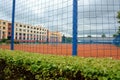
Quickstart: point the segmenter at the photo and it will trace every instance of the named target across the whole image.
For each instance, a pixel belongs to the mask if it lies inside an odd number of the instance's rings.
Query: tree
[[[2,38],[4,39],[0,40],[0,43],[8,43],[8,39]]]
[[[62,37],[62,43],[65,43],[65,38],[66,38],[64,34]]]
[[[116,36],[117,38],[117,34],[113,34],[114,39]]]
[[[101,37],[104,38],[106,37],[105,33],[103,33]]]
[[[90,38],[93,36],[89,35],[86,37]]]
[[[72,37],[67,37],[66,40],[67,43],[72,43]]]
[[[120,34],[120,25],[119,28],[117,32],[117,34]]]
[[[113,34],[113,37],[115,37],[119,35],[120,35],[120,25],[118,29],[118,30],[116,34]],[[120,11],[118,11],[117,20],[118,18],[118,23],[120,24]]]
[[[120,46],[120,25],[116,34],[112,34],[114,35],[112,36],[116,38],[113,40],[113,44],[117,45],[115,46]],[[120,11],[119,10],[117,17],[119,25],[120,23]]]
[[[64,34],[62,37],[62,43],[72,43],[72,37],[66,37]]]
[[[120,23],[120,11],[119,11],[117,16],[118,20],[118,23]]]

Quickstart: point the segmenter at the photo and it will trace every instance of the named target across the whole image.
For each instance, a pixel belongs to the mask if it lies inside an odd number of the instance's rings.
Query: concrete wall
[[[82,42],[80,43],[85,42],[92,42],[90,43],[94,42],[93,43],[99,42],[97,43],[103,43],[101,42],[106,43],[112,43],[114,39],[113,37],[104,37],[106,38],[98,37],[90,37],[92,38],[84,37],[79,37],[78,40],[78,42]]]

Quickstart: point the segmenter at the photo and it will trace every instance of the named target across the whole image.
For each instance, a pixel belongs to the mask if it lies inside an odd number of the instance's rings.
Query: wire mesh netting
[[[60,55],[62,54],[67,55],[71,55],[72,51],[72,46],[71,42],[72,42],[71,38],[72,34],[72,0],[56,0],[50,1],[52,0],[35,0],[37,1],[31,0],[27,1],[19,0],[20,1],[16,1],[16,5],[15,20],[15,27],[14,25],[15,30],[14,34],[15,46],[15,50],[21,50],[25,51],[41,53],[48,54],[56,54]],[[62,38],[63,36],[64,38],[64,39]]]
[[[12,0],[11,1],[7,0],[0,0],[0,48],[5,49],[10,49],[10,43],[9,36],[11,36],[10,32],[11,32],[10,24],[12,19]]]
[[[78,41],[79,45],[78,49],[78,53],[80,56],[95,57],[118,57],[120,52],[120,48],[116,45],[115,46],[113,41],[116,37],[113,35],[117,34],[119,28],[118,27],[118,22],[117,18],[116,18],[118,14],[117,13],[120,9],[120,0],[79,0],[78,7],[79,8],[78,11],[79,16],[77,17],[79,18],[78,21],[79,21],[78,26]],[[119,45],[120,43],[120,38],[118,41]]]
[[[75,13],[73,9],[75,9],[73,4],[73,0],[31,0],[27,1],[23,0],[16,0],[15,13],[14,34],[14,49],[16,50],[20,50],[29,52],[33,52],[47,54],[68,55],[72,55],[73,48],[72,44],[75,44],[72,40],[74,35],[74,28],[73,17],[74,19],[73,13]],[[78,20],[77,41],[78,39],[77,46],[77,54],[78,56],[87,57],[107,57],[120,58],[120,31],[119,22],[120,16],[119,18],[120,13],[118,13],[120,10],[120,0],[77,0],[78,4],[78,10],[77,7],[78,13]],[[12,1],[6,0],[0,0],[0,48],[6,49],[10,49],[11,36],[12,18]],[[5,21],[7,25],[2,25]],[[5,27],[6,29],[3,28]]]

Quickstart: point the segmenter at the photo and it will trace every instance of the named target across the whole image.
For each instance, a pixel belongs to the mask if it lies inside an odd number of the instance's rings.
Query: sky
[[[16,5],[15,22],[17,22],[27,24],[36,25],[40,25],[50,30],[51,31],[58,31],[67,36],[72,36],[72,17],[73,11],[72,13],[73,7],[72,9],[73,0],[16,0]],[[117,18],[116,20],[117,13],[120,9],[120,0],[78,0],[78,37],[85,37],[89,35],[91,35],[94,37],[100,37],[103,33],[106,34],[107,37],[111,37],[117,30],[119,25],[117,22]],[[0,0],[0,19],[8,20],[11,21],[12,7],[12,0]]]

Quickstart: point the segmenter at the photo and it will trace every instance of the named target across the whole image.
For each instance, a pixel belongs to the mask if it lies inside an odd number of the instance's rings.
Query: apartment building
[[[9,22],[4,20],[0,20],[0,39],[7,39],[8,33],[7,35],[8,29],[8,24]]]
[[[60,32],[51,32],[47,29],[41,26],[42,25],[35,26],[27,24],[19,23],[16,22],[14,25],[14,39],[15,41],[24,42],[59,42],[63,41],[61,39],[62,37]],[[4,39],[3,38],[7,39],[11,39],[11,33],[12,27],[11,29],[12,24],[8,21],[2,20],[0,20],[2,25],[0,25],[2,29],[0,29],[0,39]]]
[[[48,30],[47,29],[42,27],[43,26],[38,25],[40,26],[33,26],[28,24],[16,23],[15,22],[14,28],[15,26],[14,33],[14,38],[16,41],[23,42],[46,42],[47,40],[47,32]],[[9,27],[8,32],[8,39],[12,38],[11,37],[11,30],[10,32],[11,28],[11,23],[9,23],[8,29]]]
[[[0,29],[0,41],[2,38],[2,31]]]
[[[48,42],[62,42],[62,34],[59,32],[49,32],[48,37]]]

